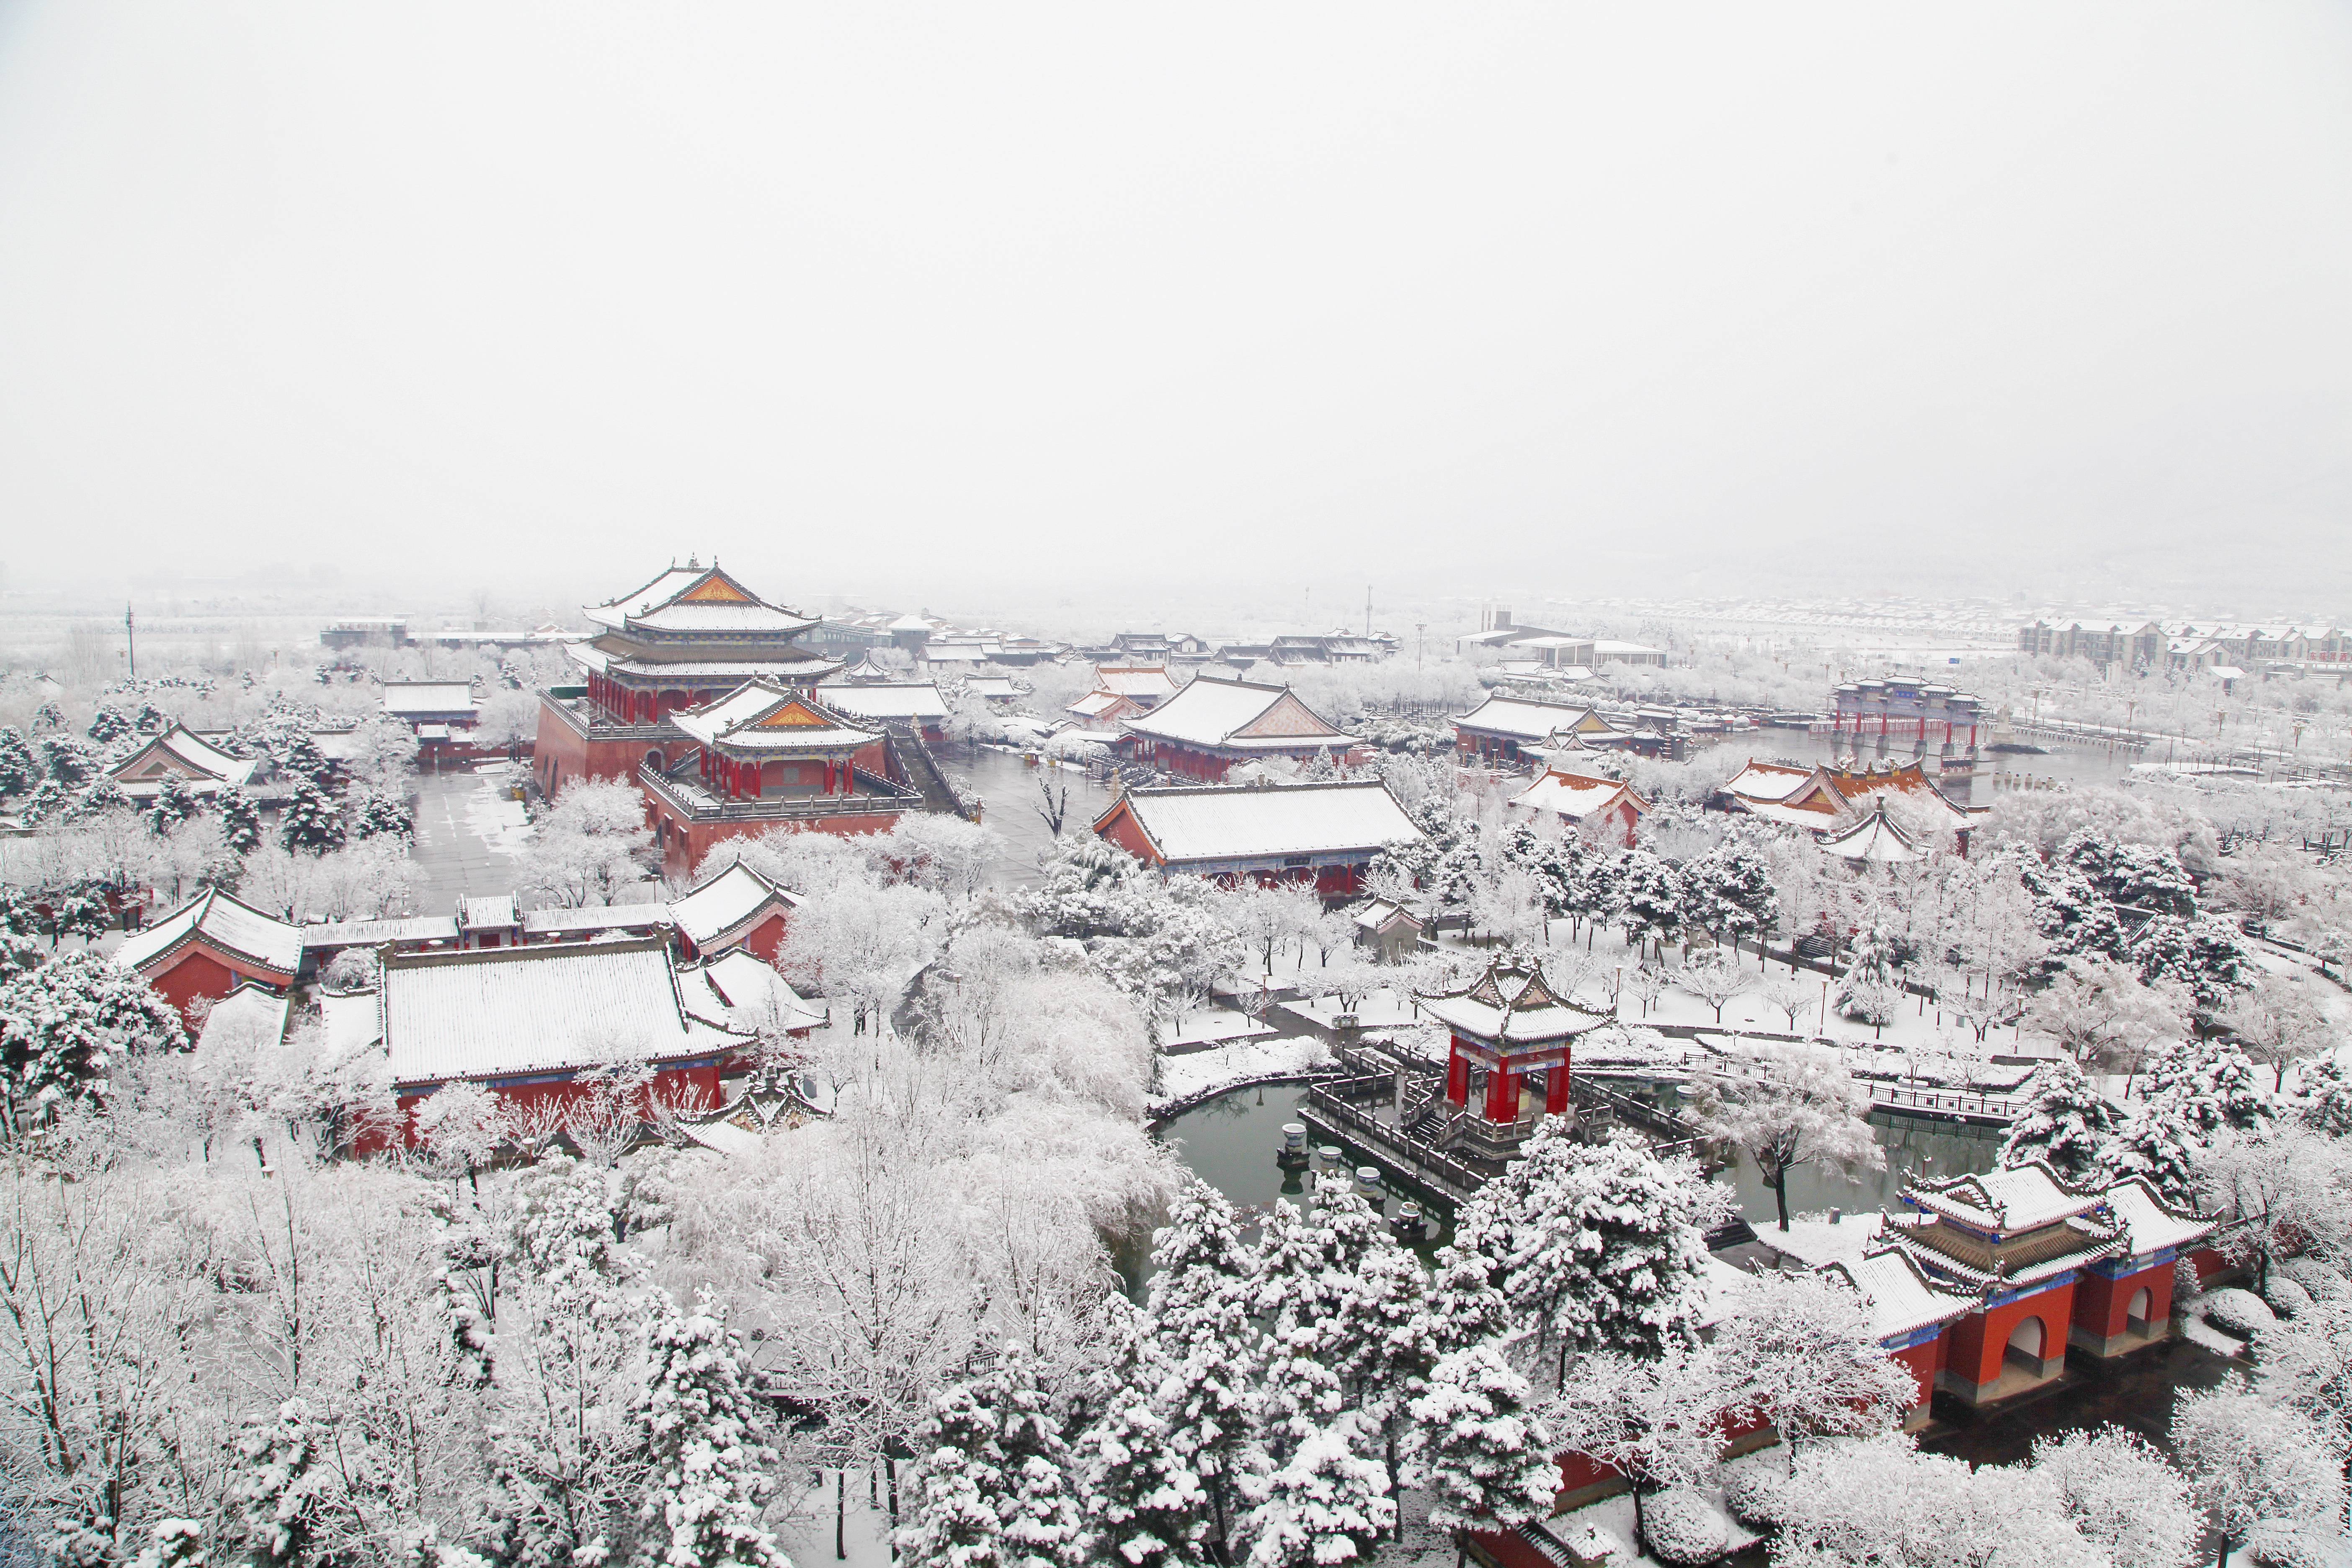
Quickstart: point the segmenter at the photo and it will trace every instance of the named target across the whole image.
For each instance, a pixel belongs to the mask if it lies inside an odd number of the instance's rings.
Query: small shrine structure
[[[1444,1095],[1458,1116],[1457,1129],[1478,1152],[1508,1157],[1544,1115],[1566,1113],[1570,1106],[1572,1045],[1576,1037],[1612,1022],[1608,1016],[1586,1011],[1553,992],[1539,963],[1496,960],[1473,984],[1462,990],[1419,996],[1419,1009],[1448,1028],[1451,1037]]]

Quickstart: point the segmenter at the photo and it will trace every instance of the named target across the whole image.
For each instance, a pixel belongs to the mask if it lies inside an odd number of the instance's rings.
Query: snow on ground
[[[521,802],[509,796],[510,764],[498,763],[476,770],[477,786],[464,797],[465,826],[495,854],[519,858],[532,829]]]
[[[1368,1028],[1406,1026],[1418,1021],[1410,992],[1402,986],[1380,988],[1360,999],[1354,1012],[1360,1027]],[[1338,997],[1328,996],[1313,1001],[1289,1004],[1291,1010],[1328,1027],[1344,1010]]]
[[[1220,1007],[1212,1007],[1187,1014],[1166,1048],[1171,1048],[1201,1044],[1213,1044],[1276,1034],[1273,1026],[1252,1019],[1240,1012]]]
[[[2182,1336],[2191,1342],[2225,1358],[2244,1359],[2248,1342],[2212,1326],[2204,1316],[2204,1297],[2200,1294],[2177,1304],[2175,1313]]]
[[[1160,1066],[1160,1087],[1152,1102],[1157,1107],[1213,1091],[1220,1087],[1276,1074],[1302,1072],[1332,1064],[1330,1050],[1319,1038],[1297,1037],[1241,1041],[1197,1052],[1161,1057]]]
[[[1880,1229],[1880,1215],[1846,1214],[1838,1224],[1832,1225],[1825,1211],[1791,1215],[1789,1231],[1780,1231],[1776,1223],[1758,1222],[1757,1234],[1760,1240],[1813,1268],[1833,1261],[1852,1262],[1860,1258],[1868,1244],[1876,1239]]]

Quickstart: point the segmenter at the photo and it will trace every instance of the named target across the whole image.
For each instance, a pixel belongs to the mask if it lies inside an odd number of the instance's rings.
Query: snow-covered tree
[[[1549,1513],[1560,1477],[1549,1426],[1533,1405],[1529,1384],[1491,1345],[1481,1343],[1446,1353],[1432,1368],[1426,1391],[1412,1402],[1411,1414],[1417,1424],[1420,1467],[1433,1498],[1429,1517],[1432,1528],[1445,1530],[1504,1530]]]
[[[2158,915],[2148,920],[2130,942],[2126,954],[2144,981],[2153,984],[2169,982],[2183,988],[2202,1010],[2214,1011],[2225,1007],[2254,972],[2252,958],[2235,927],[2221,917]]]
[[[2294,1114],[2306,1125],[2332,1138],[2352,1137],[2352,1073],[2340,1058],[2329,1058],[2308,1066],[2300,1075],[2299,1091],[2291,1103]]]
[[[638,859],[651,847],[652,834],[646,823],[644,800],[634,786],[621,781],[589,779],[567,784],[538,821],[522,856],[521,880],[526,888],[567,907],[613,903],[619,893],[647,880]]]
[[[1763,853],[1745,838],[1732,837],[1685,865],[1684,873],[1693,923],[1735,943],[1745,939],[1759,937],[1778,925],[1780,914],[1780,900],[1773,883],[1771,865]]]
[[[42,776],[42,767],[21,731],[13,726],[0,726],[0,796],[23,795],[34,788]]]
[[[152,832],[161,837],[200,810],[201,803],[177,773],[166,773],[159,782],[156,792],[141,816]]]
[[[1265,1355],[1253,1315],[1255,1258],[1241,1237],[1239,1223],[1230,1203],[1207,1184],[1192,1181],[1181,1191],[1153,1247],[1154,1272],[1146,1300],[1157,1354],[1167,1365],[1159,1400],[1171,1447],[1200,1479],[1209,1504],[1209,1546],[1219,1561],[1230,1561],[1243,1502],[1266,1462],[1255,1428],[1255,1383]]]
[[[1845,1072],[1835,1054],[1805,1046],[1774,1046],[1759,1052],[1755,1061],[1761,1073],[1745,1077],[1710,1069],[1695,1083],[1695,1109],[1706,1135],[1730,1142],[1748,1154],[1776,1195],[1780,1228],[1788,1229],[1787,1179],[1800,1165],[1815,1164],[1848,1173],[1884,1168],[1885,1155],[1867,1123],[1870,1098]]]
[[[1197,1472],[1177,1451],[1157,1404],[1170,1370],[1139,1323],[1118,1334],[1099,1408],[1074,1446],[1073,1465],[1086,1515],[1078,1555],[1087,1562],[1122,1563],[1129,1568],[1201,1568],[1209,1562],[1204,1547],[1209,1499]]]
[[[912,1568],[1055,1568],[1070,1555],[1083,1526],[1070,1482],[1069,1458],[1034,1362],[1023,1348],[1011,1344],[989,1371],[940,1391],[919,1448],[909,1522],[895,1535],[898,1551]]]
[[[2126,1112],[2094,1087],[2071,1058],[2044,1063],[2025,1086],[2026,1109],[2011,1122],[2000,1153],[2000,1165],[2011,1169],[2038,1159],[2049,1164],[2063,1180],[2083,1185],[2114,1173],[2113,1146],[2127,1122]]]
[[[1743,1283],[1712,1344],[1732,1388],[1727,1400],[1776,1427],[1789,1449],[1792,1475],[1800,1444],[1822,1437],[1867,1436],[1892,1428],[1920,1392],[1910,1372],[1886,1354],[1872,1327],[1868,1305],[1847,1282],[1830,1274],[1767,1271]]]
[[[1625,927],[1629,941],[1638,947],[1642,942],[1654,940],[1661,945],[1682,930],[1689,914],[1687,891],[1678,868],[1645,849],[1636,848],[1626,852],[1620,861],[1614,879],[1616,914]]]
[[[2132,970],[2105,958],[2078,955],[2065,959],[2046,987],[2027,1008],[2026,1021],[2054,1037],[2084,1065],[2109,1064],[2133,1070],[2152,1052],[2182,1039],[2188,1033],[2188,995],[2175,984],[2146,984]]]
[[[1832,991],[1832,1004],[1843,1016],[1882,1026],[1891,1019],[1893,1007],[1901,999],[1897,944],[1894,932],[1884,923],[1874,923],[1863,929],[1848,953],[1848,965]]]
[[[309,1405],[299,1398],[287,1401],[274,1411],[249,1415],[238,1437],[227,1489],[230,1531],[247,1560],[254,1563],[305,1568],[313,1561],[321,1525],[321,1493],[330,1479],[329,1464],[318,1451],[320,1435]]]
[[[336,847],[343,842],[345,829],[341,805],[320,784],[306,781],[298,784],[281,813],[278,825],[278,842],[288,849],[318,852]]]
[[[1712,1473],[1717,1463],[1729,1391],[1721,1367],[1712,1349],[1675,1344],[1654,1358],[1605,1350],[1581,1358],[1548,1408],[1547,1416],[1562,1447],[1614,1469],[1625,1478],[1635,1498],[1636,1532],[1648,1543],[1645,1500],[1664,1489],[1695,1485]]]
[[[2289,1405],[2226,1386],[2179,1394],[2169,1430],[2174,1451],[2192,1479],[2193,1494],[2225,1537],[2219,1568],[2225,1568],[2230,1549],[2243,1544],[2256,1527],[2281,1521],[2310,1522],[2340,1529],[2345,1513],[2346,1484],[2343,1470],[2322,1429]]]
[[[2263,1395],[2291,1406],[2326,1430],[2334,1452],[2352,1457],[2352,1293],[2316,1298],[2292,1317],[2264,1327],[2257,1337],[2257,1388]]]
[[[2112,1568],[2186,1568],[2199,1560],[2203,1521],[2192,1501],[2186,1478],[2145,1439],[2118,1426],[2105,1426],[2093,1431],[2077,1430],[2035,1440],[2030,1471],[2032,1497],[2072,1523],[2078,1534],[2099,1550]]]
[[[442,1085],[425,1099],[414,1112],[417,1134],[425,1147],[448,1163],[453,1174],[463,1174],[478,1188],[478,1173],[507,1137],[505,1100],[494,1090],[462,1079]]]
[[[1262,1500],[1251,1513],[1253,1542],[1247,1561],[1250,1568],[1327,1568],[1364,1560],[1395,1523],[1397,1509],[1381,1466],[1359,1456],[1354,1415],[1344,1415],[1307,1434],[1285,1463],[1261,1482]]]
[[[1891,1436],[1836,1446],[1818,1446],[1799,1458],[1794,1476],[1777,1490],[1779,1531],[1772,1546],[1773,1568],[1842,1568],[1862,1563],[1885,1568],[1946,1568],[1961,1563],[1997,1568],[2102,1568],[2110,1561],[2019,1471],[2000,1466],[1972,1468],[1961,1459],[1921,1454],[1907,1436]]]
[[[62,1106],[105,1100],[117,1075],[134,1055],[187,1049],[188,1038],[179,1016],[140,976],[92,950],[64,954],[0,984],[0,1091],[6,1094],[13,1123],[44,1120]]]
[[[2273,1093],[2283,1093],[2287,1068],[2316,1052],[2330,1038],[2326,1018],[2311,981],[2265,972],[2225,1006],[2219,1021],[2228,1027],[2241,1050],[2252,1061],[2273,1070]]]
[[[253,850],[261,843],[261,826],[257,804],[243,789],[234,786],[225,786],[214,795],[213,805],[220,818],[223,840],[230,849],[241,854]]]
[[[1755,988],[1759,978],[1756,973],[1743,968],[1722,949],[1697,952],[1673,974],[1675,985],[1711,1008],[1716,1022],[1720,1025],[1724,1005]]]
[[[648,1486],[640,1511],[649,1527],[636,1556],[645,1568],[715,1568],[723,1563],[756,1568],[791,1568],[790,1562],[761,1523],[761,1502],[772,1484],[763,1468],[775,1456],[759,1438],[760,1414],[745,1387],[745,1363],[740,1346],[725,1328],[724,1313],[705,1289],[692,1311],[682,1311],[667,1292],[655,1292],[646,1308],[644,1382],[634,1412],[650,1465]]]
[[[2246,1135],[2224,1139],[2202,1150],[2196,1162],[2200,1210],[2237,1222],[2227,1230],[2222,1248],[2235,1260],[2252,1265],[2257,1291],[2267,1290],[2273,1268],[2288,1258],[2306,1252],[2337,1258],[2352,1250],[2352,1146],[2288,1120]]]

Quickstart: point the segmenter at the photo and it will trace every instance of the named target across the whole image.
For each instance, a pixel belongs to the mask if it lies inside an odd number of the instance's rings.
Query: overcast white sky
[[[283,557],[409,582],[642,577],[672,552],[719,550],[783,598],[805,583],[971,594],[1022,574],[1199,586],[1241,577],[1559,590],[1819,579],[1841,586],[2020,586],[2046,566],[2091,584],[2291,577],[2289,603],[2352,586],[2352,11],[2316,4],[1228,6],[111,4],[0,4],[0,559],[16,583]]]

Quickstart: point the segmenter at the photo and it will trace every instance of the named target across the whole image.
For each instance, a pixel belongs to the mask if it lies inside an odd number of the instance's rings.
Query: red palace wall
[[[2116,1354],[2163,1337],[2168,1331],[2175,1266],[2168,1261],[2113,1279],[2087,1272],[2076,1284],[2070,1342],[2100,1356]],[[2131,1301],[2141,1288],[2150,1292],[2145,1331],[2134,1334],[2129,1325]]]
[[[721,1063],[691,1068],[664,1068],[655,1075],[652,1092],[667,1095],[684,1092],[690,1087],[701,1089],[706,1107],[719,1105]],[[567,1104],[585,1095],[584,1087],[566,1078],[488,1086],[502,1099],[517,1106],[545,1102]],[[415,1110],[431,1097],[427,1091],[398,1095],[399,1135],[406,1147],[417,1145]],[[354,1153],[375,1152],[387,1146],[388,1140],[380,1136],[354,1144]]]
[[[1889,1352],[1890,1359],[1904,1366],[1914,1379],[1915,1394],[1909,1404],[1908,1410],[1924,1417],[1934,1390],[1938,1373],[1945,1369],[1947,1350],[1952,1335],[1948,1331],[1928,1342]]]
[[[188,1009],[198,1000],[221,1001],[241,983],[253,982],[281,994],[290,982],[288,978],[236,968],[200,946],[181,949],[162,969],[144,973],[152,988],[180,1013],[193,1031],[194,1024],[188,1017]]]
[[[1149,864],[1157,864],[1157,859],[1148,842],[1129,813],[1122,812],[1115,816],[1102,836],[1124,850]]]
[[[2071,1281],[1957,1321],[1946,1336],[1948,1346],[1944,1373],[1947,1384],[1966,1397],[1976,1398],[2001,1377],[2008,1342],[2019,1324],[2031,1316],[2041,1318],[2043,1331],[2042,1354],[2045,1366],[2063,1356],[2072,1319],[2075,1285]]]
[[[649,802],[649,816],[660,826],[664,872],[677,877],[689,874],[717,844],[734,837],[756,837],[776,826],[848,837],[888,831],[901,813],[875,812],[782,819],[772,823],[731,821],[697,823],[685,820],[657,802]]]

